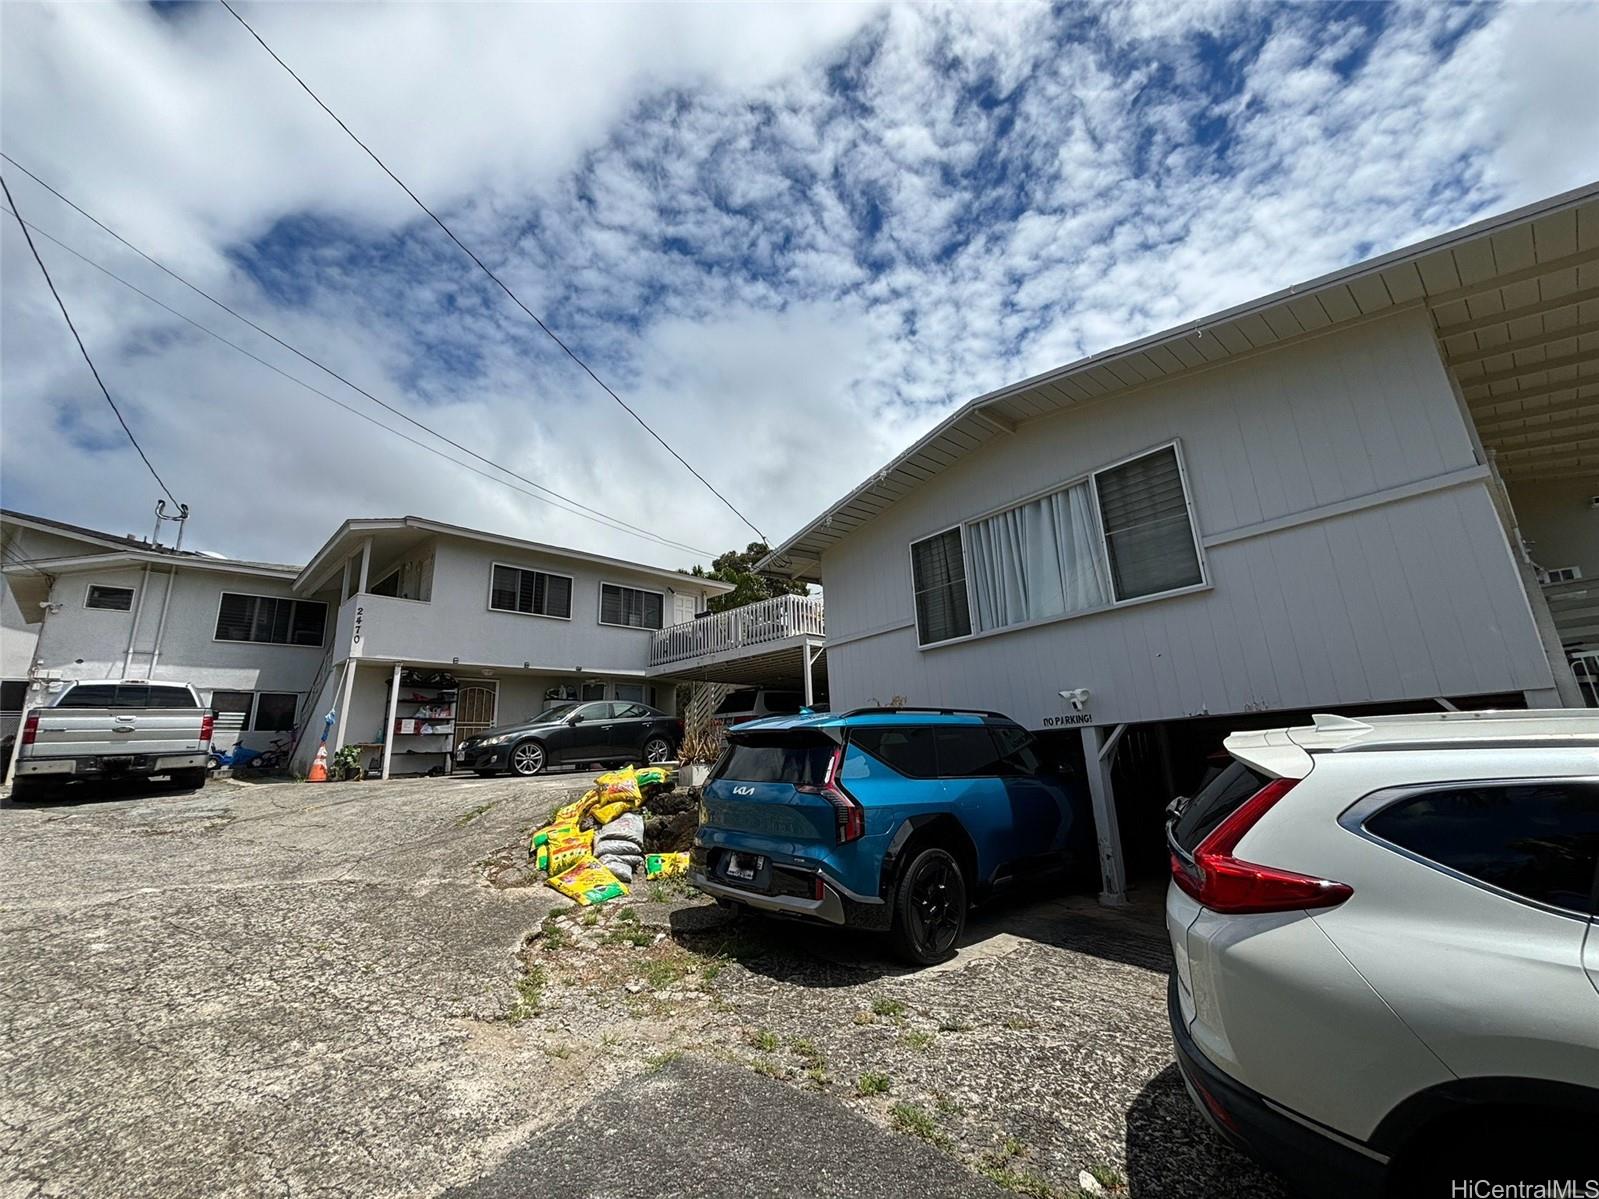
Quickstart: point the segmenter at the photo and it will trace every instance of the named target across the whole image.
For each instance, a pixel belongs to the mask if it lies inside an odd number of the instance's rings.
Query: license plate
[[[725,871],[728,878],[740,881],[753,881],[762,864],[762,856],[738,853],[733,853],[728,856]]]

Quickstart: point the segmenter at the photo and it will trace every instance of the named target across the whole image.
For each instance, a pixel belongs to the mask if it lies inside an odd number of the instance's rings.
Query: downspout
[[[122,675],[123,680],[129,678],[136,639],[149,586],[151,565],[147,562],[143,569],[138,599],[135,607],[126,650]]]
[[[147,678],[154,679],[167,620],[172,592],[175,586],[177,569],[174,565],[169,571],[168,584],[164,592],[161,612],[156,632],[154,645],[152,649]]]

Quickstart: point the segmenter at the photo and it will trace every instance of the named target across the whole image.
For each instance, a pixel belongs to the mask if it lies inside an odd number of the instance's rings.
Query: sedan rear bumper
[[[1175,976],[1169,982],[1168,1008],[1176,1059],[1193,1103],[1221,1136],[1271,1170],[1290,1180],[1301,1194],[1335,1199],[1352,1194],[1381,1194],[1388,1159],[1284,1110],[1262,1095],[1231,1078],[1209,1062],[1187,1031],[1179,1002]]]

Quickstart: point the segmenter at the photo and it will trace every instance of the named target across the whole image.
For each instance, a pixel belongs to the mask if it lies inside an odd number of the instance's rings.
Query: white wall
[[[1584,578],[1599,578],[1599,508],[1592,499],[1599,496],[1599,474],[1589,478],[1512,482],[1508,487],[1516,516],[1535,562],[1546,569],[1573,565],[1581,567]]]
[[[28,571],[8,572],[7,585],[0,588],[0,678],[21,679],[27,677],[33,658],[43,615],[37,603],[47,597],[48,581]],[[5,557],[11,563],[35,559],[73,556],[112,551],[72,537],[6,523],[3,530]],[[25,594],[22,604],[12,590],[15,585]]]
[[[1475,462],[1470,438],[1439,360],[1427,316],[1418,310],[1033,421],[964,458],[824,555],[820,568],[827,588],[830,692],[835,711],[901,694],[911,702],[996,707],[1035,727],[1073,712],[1057,691],[1087,686],[1094,723],[1549,688],[1553,682],[1504,535]],[[908,549],[910,541],[1175,438],[1181,446],[1212,589],[926,649],[917,648]],[[1362,507],[1395,488],[1421,492]]]
[[[497,548],[465,539],[441,537],[436,541],[431,601],[426,603],[365,594],[347,602],[340,616],[339,657],[351,643],[350,635],[355,606],[362,607],[362,639],[357,656],[522,669],[581,670],[586,673],[638,673],[645,669],[651,631],[599,624],[599,591],[601,580],[663,592],[665,620],[671,622],[673,591],[690,591],[702,609],[707,595],[690,575],[673,582],[641,572],[600,567],[554,556]],[[489,603],[491,573],[494,562],[569,575],[573,578],[571,619],[564,619],[490,610]]]

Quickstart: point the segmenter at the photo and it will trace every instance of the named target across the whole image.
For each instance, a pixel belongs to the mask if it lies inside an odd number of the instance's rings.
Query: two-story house
[[[1125,862],[1118,825],[1136,826],[1139,851],[1153,868],[1164,862],[1160,812],[1173,791],[1192,784],[1227,728],[1283,723],[1311,708],[1594,704],[1599,649],[1599,485],[1599,184],[1532,205],[976,397],[773,551],[765,567],[825,585],[828,606],[828,670],[834,710],[891,701],[1001,710],[1059,743],[1068,734],[1093,790],[1107,896],[1122,894]],[[1118,805],[1112,778],[1129,782]]]
[[[3,634],[8,704],[42,703],[67,678],[135,678],[190,682],[217,713],[218,744],[261,744],[295,733],[295,765],[303,771],[318,746],[327,712],[335,714],[327,746],[360,745],[387,771],[409,775],[446,767],[454,742],[495,723],[522,719],[558,697],[643,702],[673,711],[676,677],[652,666],[651,640],[672,625],[695,622],[711,597],[732,589],[718,580],[413,517],[346,521],[304,567],[246,561],[169,548],[17,513],[0,513],[6,583]],[[402,678],[447,678],[454,696],[444,704],[440,686],[397,686]]]

